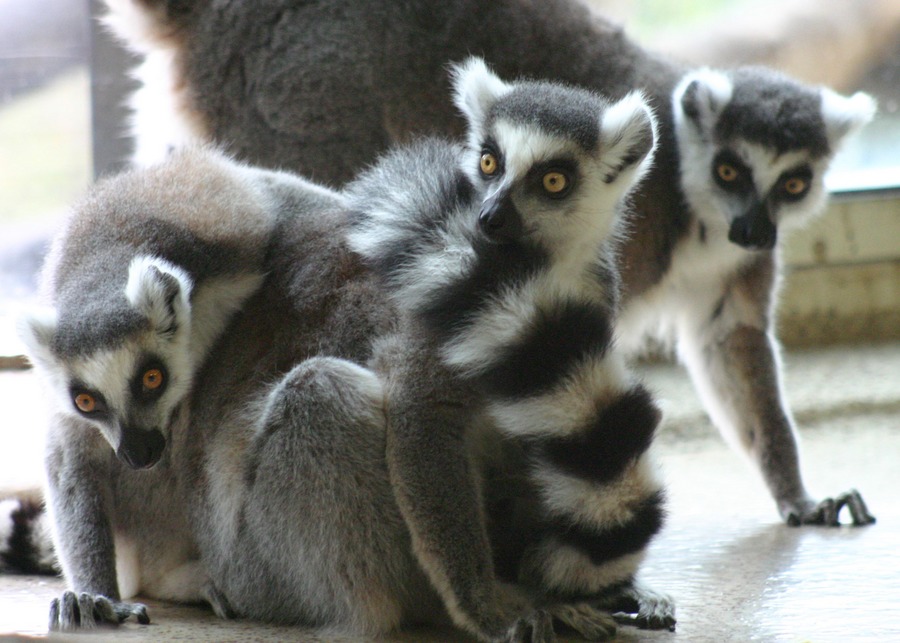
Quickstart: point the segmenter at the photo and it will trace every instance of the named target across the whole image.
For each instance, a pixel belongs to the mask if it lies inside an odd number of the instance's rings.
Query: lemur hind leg
[[[357,635],[376,636],[400,626],[413,612],[434,606],[424,578],[413,559],[408,534],[393,498],[385,460],[385,410],[382,383],[374,373],[347,360],[314,356],[295,367],[270,391],[247,453],[242,523],[233,547],[225,552],[226,584],[217,586],[237,614],[275,621],[332,627]]]

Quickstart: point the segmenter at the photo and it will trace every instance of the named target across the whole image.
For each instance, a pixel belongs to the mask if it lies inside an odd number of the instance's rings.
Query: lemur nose
[[[499,243],[516,241],[522,235],[523,229],[521,216],[512,201],[511,197],[507,193],[496,195],[487,200],[483,205],[478,220],[480,229],[491,241]]]
[[[485,210],[483,209],[480,214],[479,219],[479,225],[484,232],[491,234],[502,228],[503,223],[500,216],[498,216],[496,210]]]
[[[757,205],[741,216],[733,220],[730,226],[728,238],[731,242],[751,250],[769,250],[774,247],[777,239],[777,228],[770,218],[768,209],[763,205]]]

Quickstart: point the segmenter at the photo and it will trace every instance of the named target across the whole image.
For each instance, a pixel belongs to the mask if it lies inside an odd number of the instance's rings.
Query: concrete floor
[[[806,477],[813,492],[833,495],[854,487],[860,490],[879,522],[864,528],[789,528],[782,525],[757,476],[715,436],[680,368],[665,365],[646,368],[646,378],[661,397],[667,415],[657,449],[670,492],[670,522],[654,544],[642,576],[653,588],[671,593],[679,606],[677,632],[645,632],[622,626],[616,641],[704,642],[736,641],[839,642],[900,640],[900,465],[900,343],[858,348],[838,348],[786,355],[787,383],[795,414],[801,424]],[[208,610],[150,603],[150,626],[129,625],[93,634],[50,638],[79,641],[241,641],[318,640],[307,631],[245,622],[220,622]],[[3,576],[0,580],[0,639],[45,638],[48,602],[64,587],[60,579]],[[0,452],[0,490],[39,480],[39,441],[33,413],[11,423],[5,418],[0,433],[4,445],[18,440],[16,449]],[[0,373],[0,401],[3,409],[31,408],[26,399],[35,392],[28,373]],[[455,632],[412,631],[399,634],[393,641],[469,641]]]

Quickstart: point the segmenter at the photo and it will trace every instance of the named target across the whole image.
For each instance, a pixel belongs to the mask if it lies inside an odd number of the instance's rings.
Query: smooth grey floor
[[[900,641],[900,343],[839,349],[786,354],[787,383],[796,416],[802,425],[803,455],[809,485],[816,494],[836,494],[856,486],[879,521],[866,528],[790,528],[782,525],[758,478],[744,461],[724,445],[707,422],[681,369],[673,366],[647,367],[647,381],[660,394],[667,416],[657,447],[661,469],[668,484],[671,502],[669,523],[653,547],[642,576],[649,585],[673,595],[678,605],[677,632],[646,632],[623,626],[616,640],[676,642],[761,641],[809,642]],[[149,603],[152,624],[145,627],[132,624],[86,636],[52,637],[80,641],[310,641],[318,639],[302,629],[272,627],[256,623],[219,621],[207,610]],[[63,586],[61,580],[29,577],[0,577],[0,637],[46,637],[47,603]],[[18,456],[0,453],[0,488],[22,482],[35,475],[34,449],[22,444]],[[450,631],[408,631],[390,639],[397,641],[465,641],[466,637]],[[0,395],[11,389],[11,377],[18,377],[18,404],[28,395],[27,374],[0,374]],[[0,430],[6,438],[24,429],[4,422]],[[10,409],[7,394],[0,402]],[[15,477],[12,468],[26,469]]]

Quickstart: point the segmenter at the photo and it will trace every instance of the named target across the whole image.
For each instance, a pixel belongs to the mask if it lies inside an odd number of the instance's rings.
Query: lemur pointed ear
[[[25,345],[28,356],[32,361],[50,361],[52,357],[50,346],[57,331],[58,318],[56,310],[50,307],[30,307],[17,321],[16,329],[19,337]]]
[[[471,130],[480,128],[486,118],[488,111],[498,98],[509,91],[510,87],[491,71],[481,58],[473,57],[462,63],[453,66],[451,74],[453,86],[455,103],[467,119]]]
[[[707,69],[702,69],[687,74],[679,83],[673,93],[673,100],[676,118],[680,117],[692,123],[702,134],[711,131],[719,115],[731,99],[733,87],[732,81],[725,73]]]
[[[822,87],[821,91],[822,115],[826,125],[829,143],[833,149],[839,147],[844,138],[855,133],[872,120],[877,112],[877,104],[874,98],[864,92],[857,92],[848,97],[838,94],[830,89]]]
[[[125,290],[126,297],[133,306],[147,316],[155,330],[162,334],[172,334],[179,325],[187,322],[190,309],[189,299],[192,287],[192,280],[182,269],[160,258],[144,256],[138,256],[133,259],[129,267],[129,275]]]
[[[640,92],[632,92],[603,111],[600,120],[601,142],[601,159],[606,169],[604,179],[605,183],[613,183],[624,171],[637,169],[638,173],[632,180],[636,180],[649,166],[656,141],[656,120],[652,110]]]

